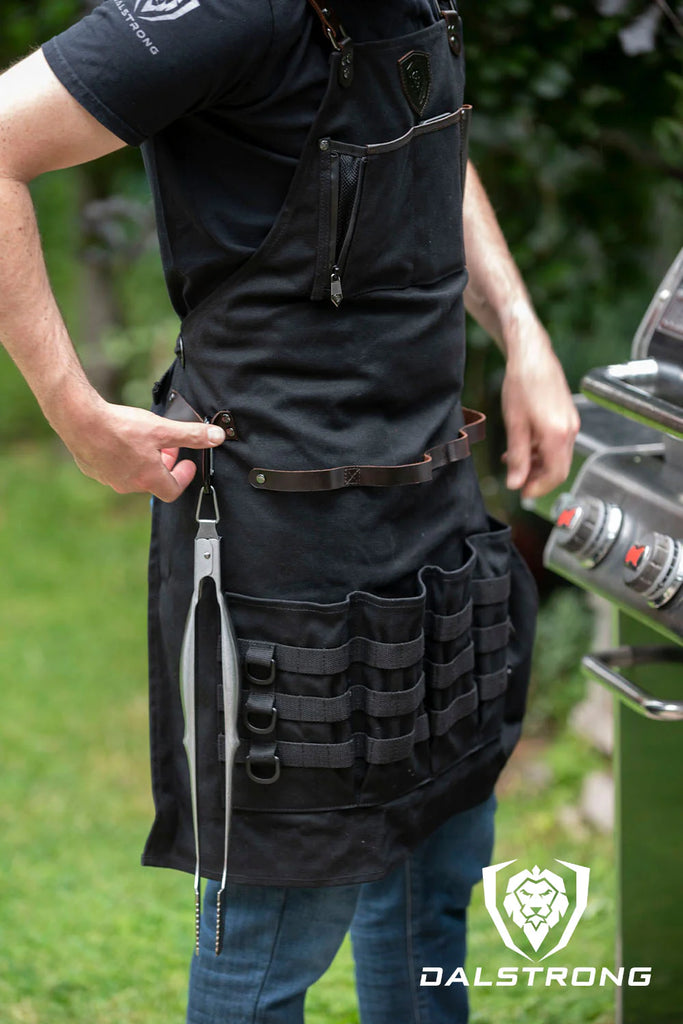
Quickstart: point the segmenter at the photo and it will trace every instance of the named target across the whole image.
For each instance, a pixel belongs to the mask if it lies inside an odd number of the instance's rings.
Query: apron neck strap
[[[344,29],[336,14],[329,4],[322,5],[314,0],[307,0],[321,22],[324,31],[335,50],[341,55],[338,67],[338,82],[344,88],[349,88],[353,82],[354,72],[354,59],[353,42]]]
[[[324,3],[322,5],[314,0],[308,0],[308,2],[313,9],[320,21],[325,33],[336,50],[342,50],[349,39],[335,12],[329,4]]]
[[[450,48],[454,55],[458,57],[462,50],[462,22],[458,12],[456,0],[449,0],[449,6],[445,9],[441,8],[440,12],[446,24],[448,40]]]

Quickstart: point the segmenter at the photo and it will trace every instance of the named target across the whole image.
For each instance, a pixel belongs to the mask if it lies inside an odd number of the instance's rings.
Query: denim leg
[[[223,950],[217,958],[214,953],[217,883],[207,882],[200,936],[200,953],[192,959],[187,1024],[302,1024],[306,990],[327,970],[343,940],[353,915],[360,885],[319,888],[300,888],[229,885],[223,900],[225,916]]]
[[[422,966],[442,966],[445,979],[456,967],[464,965],[466,950],[466,911],[474,884],[481,879],[482,868],[489,864],[493,846],[493,823],[496,801],[493,795],[487,801],[450,819],[418,847],[408,860],[383,879],[362,886],[351,928],[359,1003],[362,1024],[465,1024],[468,1019],[467,988],[461,985],[445,987],[419,987]]]

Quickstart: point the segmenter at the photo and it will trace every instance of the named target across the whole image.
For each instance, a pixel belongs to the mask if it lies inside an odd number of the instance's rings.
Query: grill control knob
[[[589,497],[578,500],[571,494],[565,494],[560,497],[553,511],[559,543],[568,551],[573,553],[584,567],[592,568],[604,559],[612,547],[621,529],[623,518],[621,509],[598,498]]]
[[[643,535],[643,539],[631,545],[624,558],[624,580],[629,587],[643,596],[651,607],[658,608],[662,607],[674,598],[683,585],[683,545],[672,537],[656,532]]]

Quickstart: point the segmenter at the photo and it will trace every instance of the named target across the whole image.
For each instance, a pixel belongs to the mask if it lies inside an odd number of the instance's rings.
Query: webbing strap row
[[[376,691],[361,685],[352,686],[345,693],[329,698],[305,696],[296,696],[278,693],[275,701],[279,720],[284,720],[317,723],[330,723],[344,721],[355,711],[363,711],[371,717],[394,717],[409,714],[417,710],[425,694],[425,677],[423,673],[415,685],[409,689],[396,692],[386,692]]]
[[[473,687],[470,691],[455,697],[448,707],[442,710],[429,712],[431,735],[436,736],[443,736],[458,721],[474,712],[478,706],[479,700],[477,688]]]
[[[448,615],[439,615],[431,611],[425,612],[425,633],[435,640],[441,642],[456,639],[469,628],[472,622],[473,610],[472,602],[470,601],[456,613]]]
[[[429,737],[429,718],[424,714],[417,719],[414,729],[402,736],[380,740],[363,733],[355,733],[347,742],[331,744],[277,741],[276,752],[282,766],[338,769],[351,767],[358,758],[370,764],[388,764],[409,757],[415,745]],[[248,755],[247,745],[243,743],[237,751],[236,763],[245,763]],[[224,737],[219,735],[219,759],[224,760]]]
[[[472,633],[475,649],[477,653],[491,653],[501,649],[507,647],[510,635],[510,620],[505,620],[507,621],[486,627],[473,627]]]
[[[482,579],[474,579],[472,582],[472,595],[474,603],[480,605],[488,605],[502,602],[508,600],[511,592],[511,578],[509,572],[501,576]]]
[[[426,674],[430,687],[437,689],[444,689],[454,683],[457,678],[472,670],[475,664],[475,655],[474,644],[470,643],[449,662],[441,664],[425,660]]]
[[[420,635],[414,639],[400,643],[384,643],[363,637],[355,637],[337,648],[316,648],[289,646],[282,644],[275,644],[275,662],[279,670],[305,674],[320,675],[334,674],[347,670],[352,662],[362,662],[368,666],[383,669],[397,669],[408,668],[421,660],[424,654],[424,637]],[[245,655],[249,651],[252,641],[241,638],[238,642],[240,654]]]
[[[500,696],[506,691],[509,680],[509,669],[506,667],[495,672],[479,676],[477,682],[481,701],[488,701],[493,700]]]

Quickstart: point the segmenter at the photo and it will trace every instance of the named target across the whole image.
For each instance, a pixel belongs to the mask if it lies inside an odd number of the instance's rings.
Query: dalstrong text
[[[507,987],[525,984],[529,987],[558,985],[562,987],[588,987],[612,985],[616,987],[648,987],[651,981],[652,969],[644,967],[633,967],[627,970],[622,965],[615,973],[606,967],[546,967],[537,966],[519,967],[500,967],[493,978],[486,978],[483,967],[477,967],[471,981],[463,968],[459,967],[449,975],[440,967],[422,967],[420,987],[444,987],[455,985],[478,987]]]
[[[123,0],[113,0],[115,5],[128,24],[132,31],[134,31],[137,37],[147,48],[151,55],[156,55],[160,52],[159,49],[148,35],[145,29],[141,27],[135,16],[126,5]]]

